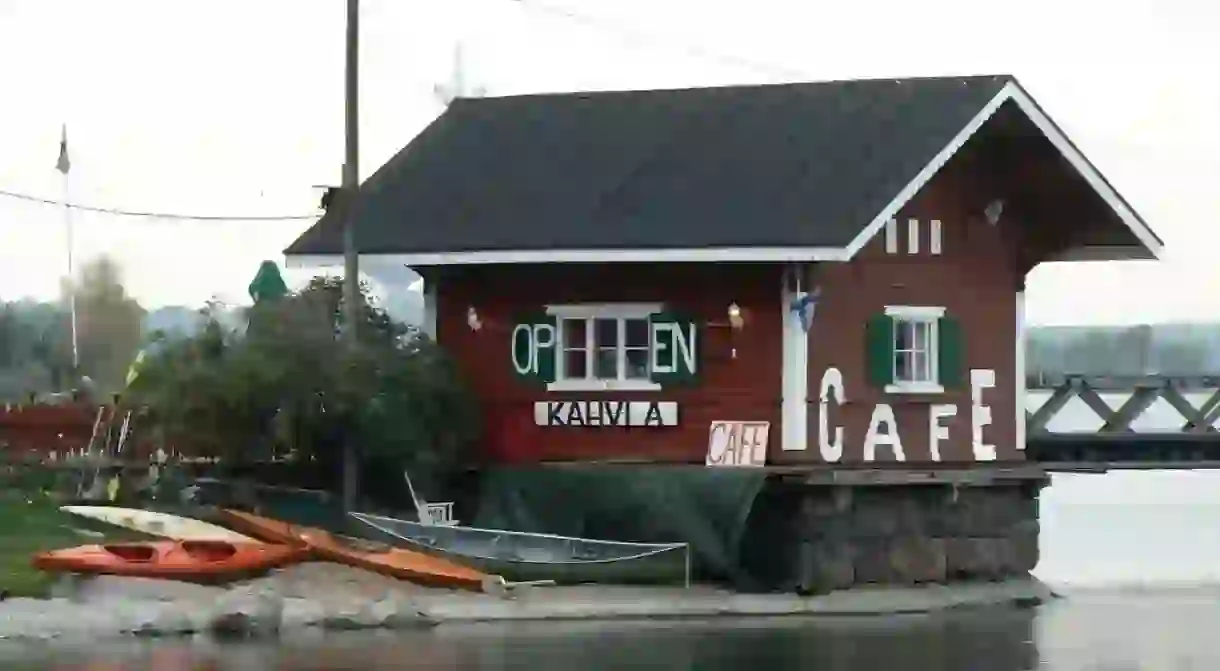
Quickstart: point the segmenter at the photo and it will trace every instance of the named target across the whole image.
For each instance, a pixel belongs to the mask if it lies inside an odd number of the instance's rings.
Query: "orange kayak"
[[[485,580],[491,577],[483,572],[440,558],[413,551],[336,536],[322,529],[299,526],[237,510],[221,509],[220,518],[235,530],[269,542],[307,548],[320,558],[339,563],[426,585],[482,591]]]
[[[240,543],[212,540],[192,541],[159,541],[88,545],[36,554],[32,560],[32,566],[44,571],[163,578],[194,582],[221,582],[257,575],[272,569],[304,560],[309,553],[304,548],[286,545],[270,545],[262,543]]]

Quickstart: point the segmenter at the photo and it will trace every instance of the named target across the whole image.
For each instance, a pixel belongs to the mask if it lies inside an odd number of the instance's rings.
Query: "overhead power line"
[[[645,33],[609,22],[603,19],[576,12],[562,6],[536,0],[516,0],[523,8],[563,18],[595,29],[616,33],[621,37],[631,42],[656,44],[664,48],[683,53],[694,58],[729,66],[751,70],[759,73],[799,80],[808,79],[809,75],[791,68],[755,61],[742,57],[713,50],[697,45],[679,43],[660,36]]]
[[[277,221],[310,220],[318,219],[322,214],[289,215],[223,216],[124,210],[125,209],[96,207],[43,198],[17,192],[0,189],[0,196],[37,203],[58,206],[83,211],[120,216],[141,217],[180,220],[215,221]]]
[[[598,30],[611,32],[630,42],[651,44],[682,53],[694,58],[771,75],[800,80],[809,77],[805,73],[789,68],[756,61],[690,44],[682,44],[656,35],[652,35],[611,23],[600,18],[578,13],[562,6],[536,0],[516,0],[526,10],[559,17]],[[0,196],[37,203],[108,215],[177,220],[212,221],[303,221],[319,219],[323,214],[237,216],[233,215],[200,215],[177,213],[128,210],[90,206],[34,196],[29,194],[0,189]],[[438,88],[438,93],[447,98],[452,92]],[[482,94],[482,90],[475,92],[476,96]],[[456,66],[460,68],[460,59]]]

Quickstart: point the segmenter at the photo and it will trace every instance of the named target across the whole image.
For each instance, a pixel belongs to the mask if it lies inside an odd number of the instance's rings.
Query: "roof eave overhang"
[[[1159,255],[1141,245],[1095,245],[1091,246],[1072,247],[1043,261],[1048,262],[1087,262],[1110,261],[1159,260]]]
[[[1004,103],[1011,101],[1021,110],[1117,217],[1139,243],[1133,247],[1124,247],[1124,252],[1111,258],[1101,258],[1106,255],[1097,249],[1090,260],[1159,259],[1163,251],[1163,242],[1040,108],[1016,81],[1009,81],[967,124],[873,219],[847,247],[848,259],[854,258],[884,227],[887,221],[898,215],[899,211],[927,185],[944,165],[985,125]],[[1119,248],[1107,248],[1112,255]],[[1060,260],[1084,260],[1080,259],[1055,259]]]

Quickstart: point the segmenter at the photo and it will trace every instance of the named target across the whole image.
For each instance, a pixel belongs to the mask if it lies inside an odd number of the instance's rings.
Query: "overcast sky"
[[[824,4],[756,0],[746,3],[638,0],[363,0],[361,175],[368,176],[442,110],[432,88],[451,77],[454,44],[464,42],[468,78],[493,94],[588,89],[639,88],[888,76],[1013,73],[1168,243],[1165,263],[1040,267],[1031,278],[1029,317],[1040,323],[1121,323],[1220,316],[1220,265],[1214,259],[1220,236],[1220,89],[1212,84],[1220,53],[1220,5],[1198,2],[1128,0],[1100,14],[1095,2],[1029,0],[1016,12],[1008,4],[952,1],[835,3],[832,15]],[[61,123],[68,123],[72,164],[70,197],[81,204],[127,209],[227,215],[310,214],[317,209],[313,185],[338,182],[342,157],[343,0],[0,0],[0,188],[59,200],[64,192],[55,164]],[[109,251],[123,263],[132,292],[146,305],[197,304],[212,295],[245,301],[245,287],[263,258],[282,259],[279,252],[308,222],[186,222],[77,213],[77,258]],[[51,297],[65,269],[62,209],[0,197],[0,298]]]

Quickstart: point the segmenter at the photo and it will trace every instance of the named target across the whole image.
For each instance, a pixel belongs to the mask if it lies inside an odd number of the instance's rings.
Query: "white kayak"
[[[234,542],[259,542],[254,539],[217,525],[198,520],[160,512],[118,507],[70,505],[61,507],[61,511],[151,535],[177,540],[202,541],[212,540]]]

